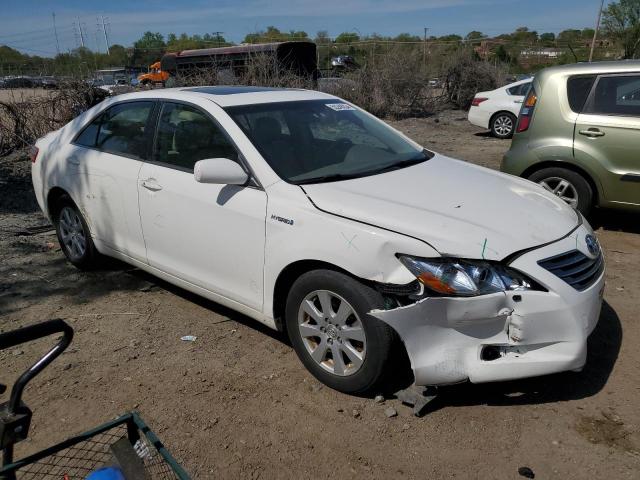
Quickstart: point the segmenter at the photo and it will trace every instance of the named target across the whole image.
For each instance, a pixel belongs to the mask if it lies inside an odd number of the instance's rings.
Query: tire
[[[502,139],[507,139],[512,137],[515,130],[517,119],[513,114],[506,112],[499,112],[492,117],[490,124],[491,133],[494,137]]]
[[[89,228],[83,216],[75,204],[68,195],[64,195],[57,200],[55,210],[52,216],[58,240],[62,250],[70,263],[82,270],[90,270],[99,267],[100,255],[96,249],[91,237]]]
[[[570,205],[581,213],[586,216],[590,211],[593,205],[593,191],[588,181],[580,174],[572,170],[560,167],[552,167],[539,170],[529,175],[528,179],[541,185],[564,200]]]
[[[396,338],[394,330],[386,324],[368,314],[372,309],[383,308],[384,301],[380,293],[344,274],[329,270],[315,270],[302,275],[294,282],[287,299],[285,317],[287,329],[291,342],[302,363],[319,381],[332,388],[348,394],[361,394],[370,393],[382,383],[391,367],[392,353]],[[320,319],[326,312],[327,298],[330,305],[328,321]],[[333,360],[334,352],[342,358],[342,362]],[[314,317],[304,311],[314,311]],[[350,307],[352,313],[344,316]],[[315,311],[308,306],[315,305]],[[310,336],[317,333],[317,337]]]

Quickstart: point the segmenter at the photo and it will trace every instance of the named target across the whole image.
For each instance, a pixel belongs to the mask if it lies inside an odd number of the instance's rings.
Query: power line
[[[4,46],[18,50],[23,50],[37,52],[35,53],[55,54],[55,52],[51,51],[47,51],[36,49],[29,48],[6,44],[3,44]]]
[[[23,36],[28,36],[34,34],[42,34],[46,32],[52,30],[50,29],[41,29],[37,30],[24,32],[20,32],[12,34],[0,35],[0,38],[11,38]]]

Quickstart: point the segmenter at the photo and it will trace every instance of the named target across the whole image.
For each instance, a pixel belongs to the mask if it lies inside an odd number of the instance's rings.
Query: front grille
[[[604,261],[602,253],[600,249],[596,258],[590,258],[578,250],[574,250],[569,252],[555,256],[539,261],[538,264],[547,270],[560,278],[579,291],[584,290],[593,284],[600,276],[604,268]]]

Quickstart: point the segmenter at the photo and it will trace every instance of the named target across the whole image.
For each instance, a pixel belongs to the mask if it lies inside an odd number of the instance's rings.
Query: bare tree
[[[624,59],[630,59],[635,58],[640,52],[640,0],[620,0],[611,4],[603,11],[602,18],[602,22],[605,31],[608,35],[616,40],[624,49]]]

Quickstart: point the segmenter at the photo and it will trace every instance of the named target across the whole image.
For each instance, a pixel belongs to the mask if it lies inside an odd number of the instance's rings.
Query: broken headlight
[[[527,290],[538,289],[536,284],[521,273],[515,270],[493,262],[444,258],[436,258],[430,259],[399,255],[400,262],[430,291],[441,295],[464,296],[475,296],[513,290]]]

